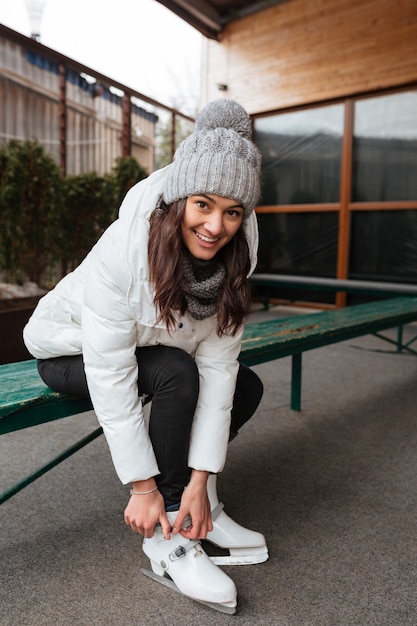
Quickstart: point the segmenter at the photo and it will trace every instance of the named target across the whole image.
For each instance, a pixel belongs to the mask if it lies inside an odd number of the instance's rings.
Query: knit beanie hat
[[[261,157],[258,150],[251,140],[251,121],[244,108],[233,100],[219,99],[208,104],[197,117],[194,132],[178,146],[173,162],[169,167],[162,198],[167,204],[200,193],[211,194],[234,199],[242,205],[245,218],[254,210],[260,196],[260,184],[259,180]]]

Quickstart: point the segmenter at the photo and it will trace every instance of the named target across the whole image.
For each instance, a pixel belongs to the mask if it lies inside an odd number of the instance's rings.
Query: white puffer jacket
[[[177,320],[176,330],[169,335],[164,324],[156,324],[157,317],[148,275],[147,246],[149,218],[161,195],[167,168],[156,172],[130,189],[122,204],[118,218],[105,232],[79,267],[62,279],[54,289],[42,298],[24,330],[24,341],[31,354],[36,358],[45,359],[58,356],[83,354],[88,385],[96,415],[103,428],[118,476],[123,484],[157,475],[159,471],[144,418],[141,401],[137,392],[138,367],[135,352],[137,346],[163,345],[181,348],[194,357],[200,374],[200,393],[194,419],[189,454],[189,467],[214,472],[221,471],[225,462],[229,432],[230,416],[243,328],[233,337],[216,335],[216,316],[197,322],[187,313]],[[252,256],[252,272],[256,263],[258,236],[256,217],[253,213],[245,225]]]

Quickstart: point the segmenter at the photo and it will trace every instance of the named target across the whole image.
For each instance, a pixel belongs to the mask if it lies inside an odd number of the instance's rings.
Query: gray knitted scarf
[[[207,318],[216,313],[218,297],[222,288],[226,274],[224,266],[221,260],[215,257],[209,260],[204,260],[196,259],[184,251],[183,258],[183,275],[182,286],[187,304],[187,308],[191,316],[197,320],[202,320]]]

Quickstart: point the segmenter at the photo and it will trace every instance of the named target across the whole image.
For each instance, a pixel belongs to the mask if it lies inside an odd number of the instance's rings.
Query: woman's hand
[[[161,524],[162,530],[165,538],[169,540],[170,536],[171,527],[166,515],[163,496],[157,489],[145,495],[132,495],[126,508],[124,514],[125,523],[136,533],[140,534],[147,538],[153,537],[155,527],[158,522]],[[139,481],[132,483],[133,491],[142,492],[152,490],[156,485],[154,479],[150,479],[145,481]]]
[[[207,481],[209,473],[204,471],[193,470],[190,481],[182,496],[179,510],[172,529],[172,534],[179,533],[184,537],[190,539],[204,539],[213,528],[212,523],[210,505],[207,493]],[[182,527],[188,515],[191,519],[191,525],[183,529]]]

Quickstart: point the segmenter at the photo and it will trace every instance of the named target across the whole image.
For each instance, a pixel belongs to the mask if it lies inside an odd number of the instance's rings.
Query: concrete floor
[[[237,616],[225,616],[168,590],[140,574],[140,567],[148,567],[139,538],[124,526],[123,513],[129,490],[118,482],[102,436],[1,506],[0,560],[0,626],[172,626],[220,625],[339,626],[415,626],[417,622],[417,490],[417,358],[408,354],[395,354],[390,346],[371,336],[307,352],[303,361],[303,405],[300,414],[290,411],[290,358],[255,366],[265,385],[265,394],[257,413],[230,446],[226,469],[219,479],[219,492],[229,514],[241,523],[265,533],[270,551],[270,561],[259,565],[225,569],[238,586],[239,600]],[[5,488],[97,426],[95,416],[90,413],[0,437],[0,488]],[[253,318],[282,315],[282,309],[256,313]],[[417,329],[410,326],[405,330],[410,337]]]

